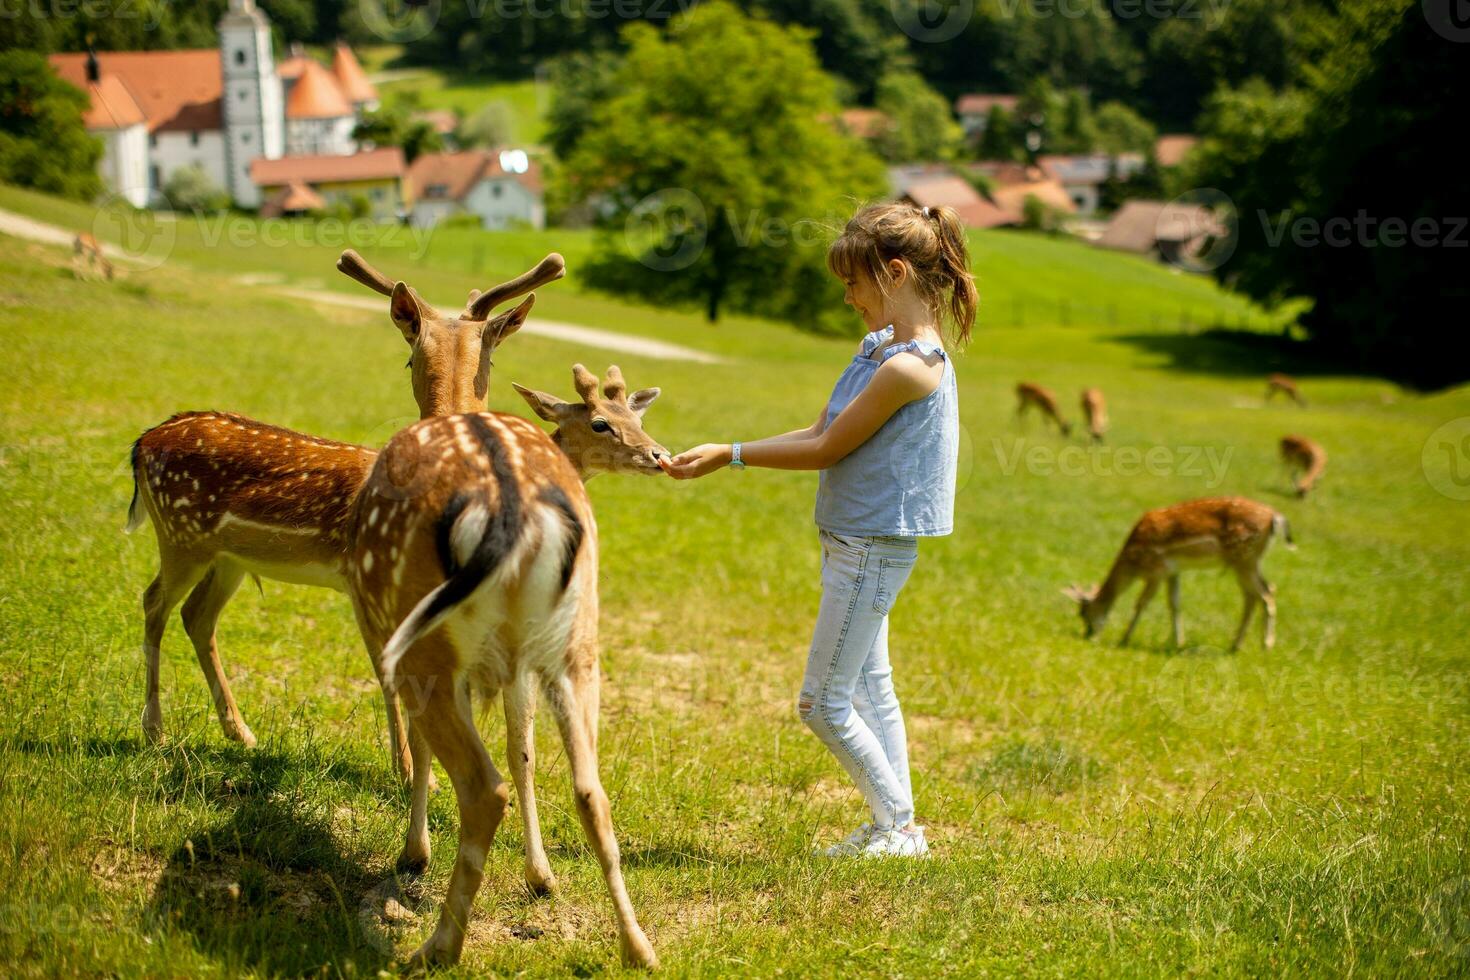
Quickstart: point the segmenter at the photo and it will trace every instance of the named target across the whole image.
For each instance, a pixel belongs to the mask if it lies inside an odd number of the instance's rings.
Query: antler
[[[337,269],[359,283],[385,296],[391,296],[394,288],[394,283],[371,266],[355,251],[355,250],[347,249],[341,255],[336,265]]]
[[[626,385],[619,369],[615,364],[609,367],[603,387],[604,396],[607,400],[626,404]]]
[[[537,266],[514,279],[481,293],[472,291],[462,319],[475,320],[486,320],[495,306],[502,302],[560,278],[565,275],[565,261],[559,253],[554,252],[547,255]]]
[[[575,389],[585,404],[591,406],[597,395],[598,385],[597,377],[579,363],[572,366],[573,377]]]

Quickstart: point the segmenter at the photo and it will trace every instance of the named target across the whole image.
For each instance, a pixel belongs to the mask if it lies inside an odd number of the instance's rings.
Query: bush
[[[195,165],[177,169],[166,182],[162,193],[171,208],[196,212],[217,211],[229,207],[230,196],[213,181],[201,167]]]
[[[0,180],[75,199],[90,200],[104,187],[97,168],[103,153],[102,143],[87,133],[82,117],[88,106],[88,95],[58,77],[43,56],[31,51],[13,50],[0,53]]]

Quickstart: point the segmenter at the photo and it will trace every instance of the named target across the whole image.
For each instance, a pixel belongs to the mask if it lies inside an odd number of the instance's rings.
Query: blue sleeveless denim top
[[[892,338],[893,327],[868,334],[861,349],[837,381],[825,412],[827,425],[868,385],[881,362],[902,351],[913,350],[924,355],[939,354],[943,359],[943,375],[935,391],[898,409],[875,434],[835,465],[820,472],[815,517],[818,527],[829,532],[858,536],[938,536],[952,533],[959,441],[957,385],[952,363],[941,347],[918,340],[887,346],[878,361],[869,355]]]

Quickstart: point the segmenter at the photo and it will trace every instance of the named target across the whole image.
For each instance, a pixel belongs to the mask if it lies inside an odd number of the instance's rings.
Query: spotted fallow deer
[[[431,756],[440,760],[458,796],[460,823],[458,853],[436,929],[408,962],[411,970],[458,961],[487,852],[508,802],[508,791],[482,741],[471,709],[472,694],[504,692],[511,768],[526,825],[526,881],[539,891],[552,882],[536,823],[530,729],[537,687],[544,693],[556,718],[570,765],[577,811],[603,872],[615,910],[624,962],[652,968],[656,956],[635,917],[620,870],[619,852],[597,766],[599,693],[597,528],[583,481],[598,469],[659,474],[658,457],[667,451],[642,434],[640,416],[658,389],[627,395],[620,373],[611,368],[600,396],[596,378],[578,365],[573,373],[581,404],[569,404],[539,392],[517,388],[539,415],[558,424],[553,437],[517,415],[479,413],[424,420],[397,434],[382,452],[353,508],[348,588],[368,649],[381,649],[380,667],[385,687],[399,692],[408,711],[414,777],[409,831],[398,867],[417,871],[428,863],[427,780]]]
[[[1167,582],[1174,646],[1183,644],[1180,620],[1179,572],[1187,567],[1223,566],[1235,574],[1244,596],[1244,611],[1230,650],[1239,649],[1256,604],[1264,606],[1264,647],[1269,650],[1275,643],[1275,589],[1264,580],[1259,564],[1274,536],[1282,535],[1290,549],[1295,547],[1286,517],[1268,506],[1242,497],[1198,499],[1146,512],[1133,528],[1102,585],[1089,588],[1070,586],[1063,592],[1078,602],[1088,638],[1099,633],[1113,605],[1136,579],[1143,579],[1143,588],[1119,645],[1127,645],[1142,613],[1163,581]]]
[[[1090,438],[1095,443],[1103,442],[1108,423],[1106,404],[1102,390],[1093,386],[1083,390],[1081,396],[1081,406],[1086,419]]]
[[[1023,419],[1031,408],[1037,408],[1044,417],[1054,423],[1063,436],[1070,435],[1071,424],[1061,417],[1056,399],[1052,392],[1042,386],[1028,382],[1017,383],[1015,391],[1018,399],[1017,420]]]
[[[1271,373],[1266,380],[1267,385],[1265,399],[1268,403],[1278,394],[1284,395],[1301,407],[1306,407],[1306,401],[1300,392],[1297,382],[1289,376],[1281,373]]]
[[[183,599],[182,619],[210,688],[225,737],[253,746],[256,738],[242,719],[220,661],[215,629],[219,616],[246,574],[346,591],[350,508],[368,477],[377,454],[367,447],[323,439],[222,412],[184,412],[143,433],[131,449],[135,486],[127,527],[131,532],[147,519],[155,526],[160,571],[144,593],[146,684],[143,730],[155,742],[162,734],[159,682],[160,647],[170,612]],[[459,318],[439,317],[407,284],[390,282],[350,250],[343,253],[337,267],[350,277],[389,297],[390,313],[411,349],[412,385],[422,418],[484,409],[491,352],[523,324],[533,304],[534,292],[513,310],[491,317],[494,306],[564,275],[564,261],[555,252],[522,276],[482,293],[474,291]],[[400,775],[408,780],[411,761],[397,700],[385,691],[391,747]]]
[[[96,239],[91,233],[81,232],[74,237],[73,254],[74,273],[79,279],[88,276],[94,271],[100,272],[106,280],[111,281],[114,276],[114,266],[105,256],[101,247]]]
[[[1294,489],[1299,497],[1305,497],[1314,488],[1324,472],[1327,461],[1327,454],[1320,444],[1306,437],[1298,435],[1287,435],[1280,440],[1280,455],[1293,480]]]

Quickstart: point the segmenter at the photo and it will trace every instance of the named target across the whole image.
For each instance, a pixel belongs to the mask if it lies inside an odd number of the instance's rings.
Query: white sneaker
[[[895,857],[909,857],[920,858],[928,856],[928,849],[923,827],[919,826],[911,830],[898,829],[874,830],[861,852],[864,857],[876,858]]]
[[[869,842],[874,832],[874,826],[869,823],[864,823],[842,841],[825,848],[816,848],[815,853],[820,856],[831,857],[854,857],[860,855]]]

